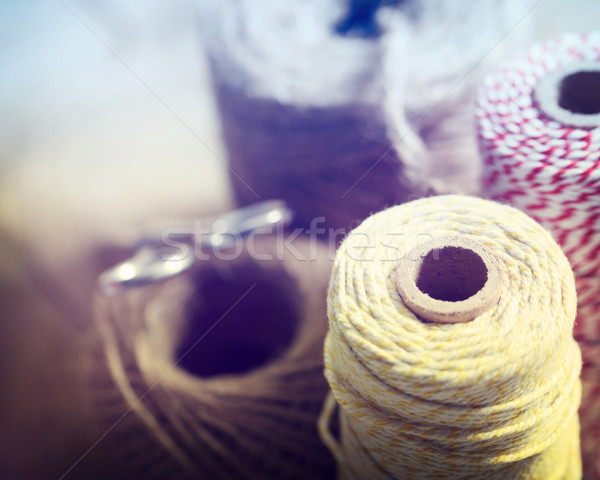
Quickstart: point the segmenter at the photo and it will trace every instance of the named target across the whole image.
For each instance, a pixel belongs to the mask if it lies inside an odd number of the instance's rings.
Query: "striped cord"
[[[509,60],[486,78],[479,93],[476,111],[480,146],[484,160],[483,179],[483,193],[491,199],[508,203],[524,211],[550,230],[569,259],[575,272],[579,306],[574,333],[580,344],[584,359],[582,405],[580,411],[582,435],[581,439],[585,479],[600,478],[600,448],[598,444],[600,428],[600,286],[600,114],[598,102],[600,87],[600,32],[585,34],[567,34],[533,46],[527,51]],[[553,89],[544,89],[544,83],[563,72],[595,71],[595,85],[586,92],[580,85],[574,87],[573,95],[588,101],[583,106],[587,113],[573,114],[573,106],[566,106],[563,96],[569,94],[565,77]]]
[[[535,94],[535,87],[545,75],[565,66],[590,61],[600,61],[600,33],[578,35],[568,34],[532,47],[523,55],[513,58],[486,78],[478,98],[477,109],[478,130],[484,161],[483,193],[492,199],[510,204],[524,211],[551,231],[573,266],[584,296],[580,297],[580,305],[585,305],[585,316],[579,315],[575,332],[577,338],[600,340],[598,317],[600,309],[600,124],[591,128],[567,126],[546,115],[541,109]]]

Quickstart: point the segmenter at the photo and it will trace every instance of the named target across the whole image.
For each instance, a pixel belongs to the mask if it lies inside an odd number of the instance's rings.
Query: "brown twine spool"
[[[317,435],[317,417],[327,392],[327,385],[322,373],[322,347],[326,329],[325,294],[330,268],[325,247],[297,240],[290,249],[283,249],[272,240],[256,237],[253,250],[247,247],[237,259],[202,261],[195,271],[162,284],[131,291],[114,298],[96,297],[93,343],[95,358],[92,380],[98,414],[106,428],[112,428],[107,437],[127,478],[288,479],[333,478],[335,464]],[[266,254],[280,259],[265,261]]]

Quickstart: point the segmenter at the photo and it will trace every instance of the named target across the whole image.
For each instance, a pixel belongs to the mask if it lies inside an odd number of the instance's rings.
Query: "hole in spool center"
[[[285,352],[292,342],[301,318],[296,281],[281,269],[263,267],[251,262],[233,266],[219,267],[205,267],[194,279],[195,294],[188,302],[187,325],[176,353],[176,358],[182,357],[179,366],[190,373],[203,377],[209,377],[225,374],[239,374],[250,371],[274,360]]]
[[[563,108],[577,114],[596,114],[600,113],[600,71],[581,71],[569,75],[563,78],[560,84],[558,104]]]
[[[416,280],[416,286],[422,292],[437,300],[456,302],[465,300],[472,296],[484,287],[488,277],[486,265],[480,256],[471,250],[465,248],[453,246],[447,246],[440,249],[433,249],[424,256]]]

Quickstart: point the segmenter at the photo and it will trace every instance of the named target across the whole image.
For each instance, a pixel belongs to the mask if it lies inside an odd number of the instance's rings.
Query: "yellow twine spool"
[[[488,479],[577,479],[581,477],[577,414],[581,393],[581,353],[571,334],[577,308],[574,280],[568,261],[546,230],[518,210],[488,201],[464,196],[441,196],[414,201],[379,213],[368,218],[346,238],[337,253],[328,296],[329,331],[325,342],[325,373],[332,390],[320,420],[320,434],[338,461],[338,478],[345,479],[483,478]],[[496,257],[504,278],[498,302],[466,323],[435,323],[418,318],[407,306],[398,292],[397,264],[404,256],[424,242],[448,236],[461,238],[481,244]],[[340,442],[327,429],[337,402],[340,415]],[[464,280],[457,274],[456,284]]]

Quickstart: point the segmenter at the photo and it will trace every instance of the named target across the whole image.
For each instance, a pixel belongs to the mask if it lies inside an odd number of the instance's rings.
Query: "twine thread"
[[[600,71],[600,31],[584,34],[566,34],[531,47],[525,52],[507,61],[485,79],[478,96],[477,119],[481,152],[484,158],[483,191],[488,198],[510,204],[527,213],[551,231],[572,264],[575,271],[579,305],[574,334],[586,356],[584,367],[583,400],[581,410],[582,445],[585,479],[599,476],[600,448],[597,440],[600,429],[600,397],[595,378],[600,368],[600,351],[593,346],[600,343],[600,117],[581,106],[599,108],[598,97]],[[570,85],[564,80],[569,78],[568,72],[587,71],[593,68],[597,70],[595,86]],[[560,74],[564,79],[553,88],[545,88],[545,82]],[[568,102],[572,96],[577,102]]]
[[[98,418],[106,428],[114,426],[107,441],[111,443],[124,477],[139,479],[249,479],[280,478],[284,479],[331,478],[334,466],[333,460],[319,439],[316,424],[319,411],[327,392],[327,385],[322,375],[322,351],[327,318],[323,302],[330,265],[326,247],[315,249],[305,241],[294,241],[294,250],[303,256],[316,255],[322,261],[304,262],[296,260],[291,253],[281,261],[261,262],[251,259],[247,253],[237,260],[201,262],[197,271],[170,280],[164,284],[141,288],[113,298],[98,296],[95,303],[94,331],[90,340],[95,354],[91,379]],[[199,281],[213,281],[215,274],[235,279],[249,264],[262,272],[263,280],[282,282],[282,274],[289,275],[296,285],[289,297],[280,301],[299,306],[299,321],[290,344],[275,358],[245,371],[223,372],[220,365],[214,365],[215,375],[207,376],[207,365],[198,366],[202,376],[183,369],[184,361],[179,361],[179,351],[190,317],[190,301],[200,310],[218,302],[195,288]],[[231,343],[239,340],[215,337],[215,330],[231,321],[232,311],[199,342],[197,348],[214,351],[230,349],[231,356],[241,356],[244,350],[231,348]],[[245,311],[244,328],[251,348],[259,348],[264,339],[254,338],[252,332],[263,329],[260,315],[268,315],[256,309],[256,302],[268,302],[269,298],[260,297]],[[254,245],[259,256],[276,255],[278,245],[264,238]],[[229,308],[238,298],[236,294],[222,309]],[[203,357],[208,364],[219,360]],[[254,276],[244,281],[262,281]],[[278,318],[279,323],[288,322],[288,318]],[[276,299],[264,307],[273,307]]]
[[[339,444],[325,429],[332,412],[332,401],[325,403],[320,434],[338,460],[339,479],[468,478],[580,479],[581,471],[577,409],[580,402],[581,353],[571,334],[576,311],[575,285],[569,263],[549,233],[520,211],[485,200],[459,196],[443,196],[419,200],[378,213],[368,218],[345,239],[336,256],[328,297],[329,330],[325,344],[325,374],[339,408],[341,431]],[[424,322],[406,307],[397,291],[395,270],[398,260],[425,239],[461,235],[487,246],[500,260],[506,277],[498,304],[468,323],[447,324]]]
[[[522,0],[503,0],[492,4],[470,0],[445,4],[387,2],[367,14],[378,34],[364,37],[340,34],[335,27],[349,15],[347,2],[252,0],[201,0],[200,18],[210,64],[231,172],[232,188],[238,204],[250,204],[260,198],[282,198],[294,210],[296,226],[307,228],[316,217],[322,217],[327,228],[348,228],[380,209],[435,192],[475,193],[479,188],[480,165],[472,117],[474,94],[485,69],[499,54],[522,42],[522,33],[499,39],[524,16]]]

